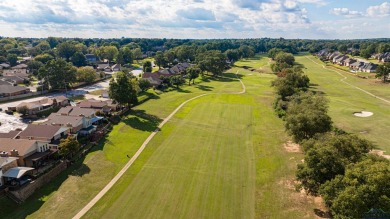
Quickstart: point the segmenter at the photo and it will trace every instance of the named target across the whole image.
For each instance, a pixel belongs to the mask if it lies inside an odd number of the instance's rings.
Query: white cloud
[[[348,8],[333,8],[330,12],[331,14],[338,15],[342,15],[349,18],[356,17],[364,16],[363,15],[363,13],[356,11],[349,10]]]
[[[375,17],[382,17],[389,16],[390,14],[390,3],[386,2],[385,2],[381,4],[376,6],[370,6],[367,10],[366,12],[368,16]]]

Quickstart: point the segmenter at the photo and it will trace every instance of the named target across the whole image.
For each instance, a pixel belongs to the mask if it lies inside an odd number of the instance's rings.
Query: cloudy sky
[[[77,37],[90,38],[99,37],[106,38],[129,37],[159,38],[250,38],[273,37],[316,39],[345,39],[390,37],[390,1],[380,0],[0,0],[0,36],[39,37],[57,36],[62,37]]]

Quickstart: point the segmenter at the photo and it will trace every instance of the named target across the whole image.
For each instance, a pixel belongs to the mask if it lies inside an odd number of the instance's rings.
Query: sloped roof
[[[11,150],[17,150],[19,155],[22,156],[24,156],[30,148],[35,146],[36,140],[20,139],[0,138],[0,151],[4,151],[10,153]]]
[[[0,133],[0,138],[14,138],[22,131],[10,131],[7,133]]]
[[[88,108],[84,108],[71,106],[67,106],[60,109],[57,113],[57,114],[61,114],[61,115],[65,114],[71,116],[89,116],[94,114],[95,112],[95,110]]]
[[[83,117],[77,116],[72,116],[55,114],[51,114],[48,118],[48,121],[44,122],[43,125],[50,126],[60,127],[55,125],[60,125],[65,126],[69,125],[73,127],[77,127],[78,125],[82,124]]]
[[[25,87],[20,86],[4,85],[0,85],[0,93],[10,94],[13,93],[23,91],[29,91],[29,89]]]
[[[29,124],[26,129],[21,132],[18,136],[20,136],[21,139],[27,139],[32,137],[37,138],[41,138],[50,139],[54,137],[59,132],[63,131],[63,132],[67,130],[65,128],[65,130],[61,127],[60,126],[44,125]],[[49,119],[50,120],[42,124],[45,124],[51,120]],[[50,117],[51,116],[47,117],[50,118]]]

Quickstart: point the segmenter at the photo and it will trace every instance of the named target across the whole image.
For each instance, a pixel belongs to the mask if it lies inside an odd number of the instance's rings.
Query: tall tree
[[[195,83],[195,79],[198,78],[202,71],[199,67],[195,66],[191,67],[190,67],[186,70],[187,72],[187,76],[189,81],[188,82],[190,86],[190,82],[193,81],[193,85]]]
[[[78,67],[85,66],[87,62],[86,58],[84,54],[80,52],[76,52],[76,54],[75,52],[71,58],[71,60],[73,64],[74,65]]]
[[[386,212],[390,212],[390,162],[386,159],[373,156],[355,164],[348,165],[344,175],[339,175],[331,181],[328,181],[321,187],[320,192],[324,199],[326,204],[330,209],[334,218],[362,218],[366,212],[373,208],[377,209],[381,209]]]
[[[347,165],[360,161],[373,147],[371,143],[354,135],[345,134],[337,135],[329,133],[329,134],[315,136],[315,138],[307,140],[302,144],[305,154],[304,163],[298,165],[297,178],[301,183],[302,187],[309,193],[316,195],[317,196],[321,185],[325,183],[326,181],[334,179],[338,175],[343,175],[347,166]]]
[[[80,144],[79,143],[76,139],[71,136],[69,136],[65,139],[61,139],[60,141],[59,148],[59,152],[63,157],[68,158],[72,157],[80,148]]]
[[[75,46],[72,42],[68,41],[67,41],[60,44],[58,44],[57,49],[58,55],[63,58],[65,58],[68,63],[70,59],[77,50]]]
[[[65,61],[65,60],[60,59],[58,60],[51,60],[39,69],[39,73],[38,74],[39,78],[44,79],[44,83],[52,89],[63,89],[70,85],[76,81],[76,75],[77,69],[72,64]]]
[[[377,68],[376,73],[377,71],[376,76],[376,77],[381,78],[382,78],[384,84],[386,82],[388,77],[390,73],[390,63],[384,63],[383,65],[379,65]]]
[[[159,68],[164,67],[167,65],[167,61],[165,57],[163,52],[159,51],[157,51],[155,57],[155,62],[158,67],[159,65]]]
[[[215,76],[221,75],[227,66],[226,59],[227,61],[227,59],[226,55],[217,50],[212,50],[198,55],[196,60],[200,69],[203,71],[206,71],[211,73]]]
[[[77,81],[82,82],[86,82],[88,84],[93,83],[95,80],[97,76],[95,69],[87,67],[82,67],[77,69]]]
[[[152,65],[151,61],[146,61],[145,63],[144,61],[143,68],[143,72],[152,72]]]
[[[324,97],[310,93],[303,93],[299,95],[295,95],[291,101],[289,102],[285,119],[286,123],[285,124],[286,129],[293,137],[296,142],[300,142],[303,140],[311,138],[315,135],[319,133],[323,133],[327,132],[331,130],[332,124],[331,118],[327,114],[327,101]]]
[[[100,59],[107,59],[109,61],[113,61],[113,59],[117,57],[118,51],[117,47],[115,46],[102,46],[104,47],[100,47],[98,51]]]
[[[141,59],[142,57],[142,52],[140,48],[136,48],[132,50],[132,57],[137,60]]]
[[[180,75],[178,75],[170,77],[170,82],[171,84],[176,86],[177,89],[182,85],[185,83],[185,79]]]
[[[11,64],[9,65],[14,66],[18,63],[17,62],[18,59],[16,54],[8,54],[7,57],[7,61]]]
[[[49,54],[45,53],[43,54],[37,55],[34,59],[37,61],[39,61],[43,63],[44,64],[45,64],[49,61],[54,59],[54,57]]]
[[[137,95],[137,91],[136,91],[127,75],[122,72],[118,72],[117,75],[116,80],[112,79],[110,82],[109,89],[109,94],[110,98],[116,101],[120,104],[123,105],[127,105],[129,108],[132,104],[136,104],[138,102]]]

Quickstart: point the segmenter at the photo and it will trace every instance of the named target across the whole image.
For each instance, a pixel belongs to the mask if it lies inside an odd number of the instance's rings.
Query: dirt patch
[[[297,153],[301,152],[300,147],[300,145],[292,142],[293,141],[289,141],[285,143],[284,142],[283,146],[287,152],[293,153]]]
[[[354,112],[353,115],[359,117],[369,117],[373,115],[373,113],[368,111],[363,111],[359,112]]]
[[[383,154],[387,151],[377,150],[371,150],[370,153],[378,155],[383,157],[387,159],[390,159],[390,155],[387,155]]]

